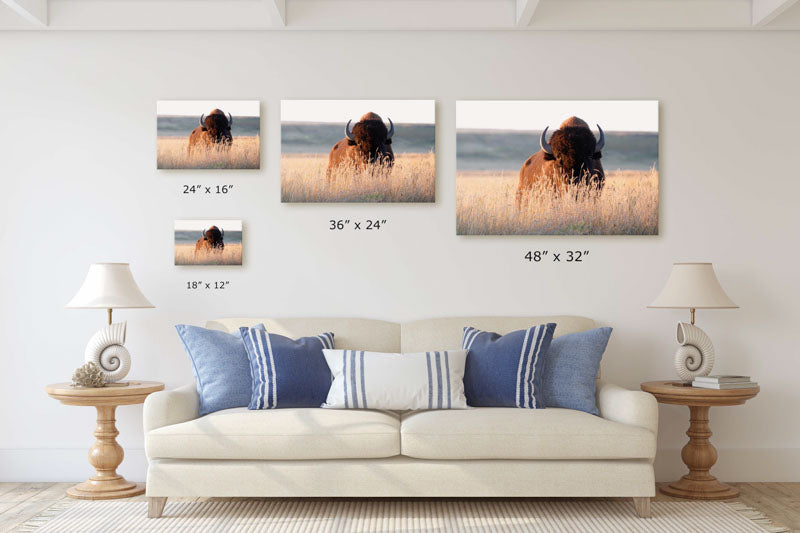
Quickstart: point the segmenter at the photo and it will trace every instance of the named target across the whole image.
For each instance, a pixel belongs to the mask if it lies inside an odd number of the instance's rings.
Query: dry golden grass
[[[195,244],[175,244],[175,265],[242,265],[242,244],[225,244],[224,248],[222,252],[212,252],[195,256]]]
[[[457,234],[465,235],[656,235],[658,231],[658,171],[607,171],[605,186],[599,195],[577,193],[556,194],[551,187],[543,186],[532,191],[522,209],[516,209],[516,190],[519,178],[517,172],[500,173],[462,172],[457,175]]]
[[[386,167],[360,168],[354,165],[341,165],[329,181],[326,175],[329,156],[314,154],[283,154],[281,160],[281,189],[283,202],[435,202],[435,153],[410,154],[396,154],[394,166],[390,171]]]
[[[188,137],[158,137],[157,142],[157,169],[260,169],[260,139],[257,135],[247,137],[235,137],[231,149],[220,149],[211,147],[199,146],[194,149],[190,157],[187,152]]]

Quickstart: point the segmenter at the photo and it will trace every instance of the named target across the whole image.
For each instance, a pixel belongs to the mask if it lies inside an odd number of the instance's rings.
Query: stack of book
[[[697,376],[692,383],[693,387],[712,389],[734,389],[751,388],[759,385],[751,380],[750,376],[726,375],[711,375],[707,376]]]

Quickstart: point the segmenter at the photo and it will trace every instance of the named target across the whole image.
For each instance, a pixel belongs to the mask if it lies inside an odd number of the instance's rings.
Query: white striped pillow
[[[325,349],[323,354],[333,376],[333,381],[323,408],[407,410],[440,409],[468,409],[464,389],[463,380],[467,350],[422,352],[407,354]]]

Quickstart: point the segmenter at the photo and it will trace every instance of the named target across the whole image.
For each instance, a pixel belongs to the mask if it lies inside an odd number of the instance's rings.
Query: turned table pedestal
[[[117,443],[116,438],[119,433],[115,425],[115,411],[117,406],[143,403],[146,397],[150,394],[164,389],[164,383],[141,381],[131,381],[126,385],[122,384],[96,388],[72,387],[70,383],[59,383],[46,386],[46,390],[49,395],[67,405],[86,406],[95,406],[97,413],[97,423],[94,433],[96,440],[89,452],[89,461],[96,471],[88,480],[72,487],[67,490],[67,495],[73,498],[90,500],[123,498],[139,495],[145,492],[145,484],[129,482],[115,471],[124,458],[124,449]]]
[[[739,405],[756,396],[761,389],[757,386],[752,388],[719,390],[683,386],[681,382],[664,381],[641,383],[641,389],[654,395],[659,403],[689,406],[690,413],[690,426],[687,432],[690,441],[683,447],[681,455],[690,472],[680,479],[661,488],[662,493],[672,496],[691,499],[717,500],[737,497],[739,493],[737,489],[719,481],[709,472],[718,459],[717,451],[710,441],[712,433],[709,424],[709,411],[712,406],[728,406]]]

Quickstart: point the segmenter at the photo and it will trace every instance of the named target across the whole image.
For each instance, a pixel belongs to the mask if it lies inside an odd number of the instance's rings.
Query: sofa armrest
[[[186,422],[197,418],[199,410],[199,397],[194,383],[176,389],[157,392],[148,396],[144,403],[144,413],[143,417],[145,434],[152,430],[165,426]]]
[[[658,429],[658,405],[654,396],[646,392],[628,390],[616,385],[602,381],[597,381],[596,398],[600,416],[608,420],[641,427],[648,429],[657,435]]]

